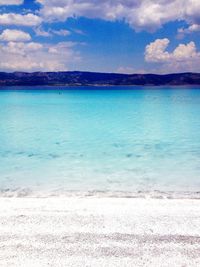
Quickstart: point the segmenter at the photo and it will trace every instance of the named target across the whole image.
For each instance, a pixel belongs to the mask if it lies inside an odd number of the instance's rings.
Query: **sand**
[[[6,267],[11,266],[37,266],[41,267],[46,266],[92,266],[96,267],[101,266],[112,267],[133,266],[160,266],[164,267],[169,266],[187,267],[200,266],[200,200],[184,199],[144,199],[124,198],[66,197],[64,198],[0,198],[0,266]]]

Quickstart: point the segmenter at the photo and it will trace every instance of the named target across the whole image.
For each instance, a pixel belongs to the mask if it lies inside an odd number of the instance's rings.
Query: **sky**
[[[200,0],[0,0],[0,71],[12,72],[17,71],[25,71],[29,72],[40,71],[72,71],[76,70],[85,71],[128,73],[159,73],[192,72],[200,72]]]

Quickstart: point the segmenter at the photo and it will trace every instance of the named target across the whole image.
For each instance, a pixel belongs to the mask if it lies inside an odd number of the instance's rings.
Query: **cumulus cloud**
[[[167,48],[170,42],[169,39],[165,38],[163,39],[158,39],[146,46],[145,53],[145,60],[148,62],[156,63],[160,63],[159,67],[161,71],[165,69],[165,72],[169,72],[176,71],[174,72],[185,71],[199,71],[200,69],[200,52],[198,52],[196,46],[194,42],[190,42],[187,44],[180,44],[171,52],[166,51]]]
[[[182,61],[192,59],[200,56],[200,53],[196,51],[196,46],[194,42],[191,42],[185,45],[186,44],[180,44],[176,47],[174,51],[170,53],[166,51],[166,49],[170,43],[169,39],[165,38],[163,39],[158,39],[146,46],[145,53],[145,60],[149,62],[163,62],[172,61],[170,60]]]
[[[129,25],[137,30],[145,29],[146,30],[154,30],[160,27],[164,24],[170,21],[180,20],[184,20],[191,24],[200,22],[200,0],[147,0],[106,0],[67,0],[38,0],[36,1],[42,5],[40,13],[45,20],[50,21],[58,20],[63,21],[70,17],[77,17],[82,16],[90,18],[98,18],[110,21],[119,20],[123,20],[129,24]]]
[[[142,0],[92,0],[36,0],[37,3],[41,4],[40,15],[44,20],[49,22],[56,21],[64,21],[70,17],[79,17],[83,16],[89,18],[98,18],[110,21],[122,20],[129,24],[133,28],[137,30],[145,29],[150,31],[155,30],[168,22],[178,20],[184,20],[191,26],[200,24],[200,0]],[[0,14],[0,24],[14,24],[23,25],[27,24],[32,26],[41,24],[41,19],[39,16],[32,14],[22,15],[9,13],[11,14]],[[22,3],[22,0],[0,0],[0,4],[5,3],[9,4],[13,3],[18,4]]]
[[[70,42],[65,42],[54,44],[44,44],[33,42],[23,43],[25,42],[9,42],[7,43],[0,43],[0,59],[1,57],[0,66],[0,70],[13,71],[56,71],[67,70],[69,65],[73,62],[80,61],[80,57],[79,53],[74,50],[76,43]]]
[[[7,56],[7,54],[20,55],[26,57],[28,56],[28,54],[36,51],[37,52],[43,48],[43,45],[39,43],[33,42],[26,43],[20,42],[10,42],[6,44],[0,44],[0,50],[5,53],[5,56]]]
[[[31,39],[31,38],[30,34],[20,30],[16,30],[6,29],[0,34],[0,41],[8,41],[6,42],[13,41],[17,41],[15,42],[22,41],[30,41]]]
[[[146,46],[145,55],[145,60],[149,62],[159,62],[166,61],[170,60],[170,54],[166,51],[165,50],[169,44],[170,41],[166,38],[162,39],[158,39]]]
[[[41,24],[42,20],[40,17],[34,14],[28,13],[30,14],[21,15],[23,14],[8,13],[4,13],[6,14],[0,14],[0,25],[13,25],[30,26],[36,26],[40,24]]]
[[[0,0],[0,5],[19,5],[23,4],[24,0]]]

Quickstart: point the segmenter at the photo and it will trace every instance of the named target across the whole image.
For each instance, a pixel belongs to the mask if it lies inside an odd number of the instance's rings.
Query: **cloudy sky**
[[[49,71],[78,70],[108,72],[135,73],[166,73],[191,71],[200,72],[200,0],[195,0],[0,0],[0,71],[12,72],[17,71]]]

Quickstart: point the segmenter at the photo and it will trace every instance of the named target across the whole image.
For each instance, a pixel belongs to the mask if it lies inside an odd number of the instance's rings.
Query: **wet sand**
[[[200,200],[190,199],[140,199],[128,198],[66,197],[64,198],[0,198],[0,266],[30,266],[57,266],[107,266],[119,267],[124,266],[138,266],[187,267],[200,266]]]

